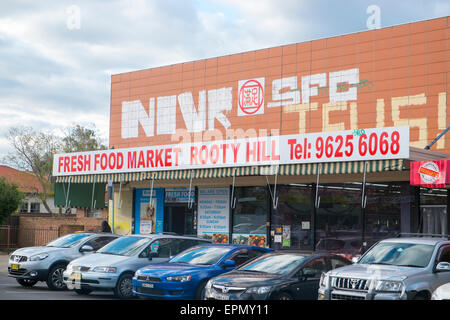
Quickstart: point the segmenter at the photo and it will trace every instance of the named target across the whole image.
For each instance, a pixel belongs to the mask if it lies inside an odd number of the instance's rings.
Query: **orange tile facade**
[[[410,125],[410,145],[423,148],[447,127],[449,115],[447,110],[449,86],[449,17],[436,19],[295,44],[144,70],[114,75],[111,82],[110,147],[121,148],[181,143],[179,132],[186,131],[186,114],[182,113],[179,100],[182,93],[191,93],[196,111],[203,102],[206,106],[203,122],[199,124],[203,129],[188,134],[193,141],[231,138],[239,130],[247,133],[255,131],[258,136],[270,134],[278,135]],[[239,80],[264,78],[264,113],[239,117]],[[147,126],[153,126],[153,133],[146,132],[141,121],[137,127],[137,136],[125,138],[122,132],[123,102],[139,101],[148,118]],[[219,112],[230,122],[227,129],[218,118],[213,118],[214,131],[209,120],[211,90],[227,88],[231,94],[231,109]],[[158,130],[170,127],[174,123],[165,123],[167,117],[158,118],[158,106],[162,105],[157,97],[171,97],[176,100],[176,107],[172,118],[176,123],[177,134],[157,134]],[[334,99],[336,91],[331,87],[334,72],[343,71],[357,74],[357,82],[337,81],[338,94],[350,96],[344,99]],[[444,137],[433,146],[432,150],[450,153],[450,137]],[[272,106],[281,94],[291,97],[280,106]],[[307,84],[308,76],[319,81]],[[356,97],[349,93],[356,90]],[[277,90],[276,83],[282,83]],[[159,110],[162,115],[168,111]],[[151,104],[153,98],[153,112]]]

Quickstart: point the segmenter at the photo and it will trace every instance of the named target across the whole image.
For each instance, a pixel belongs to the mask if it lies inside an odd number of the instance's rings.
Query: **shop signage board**
[[[189,188],[165,188],[165,203],[188,203],[189,201],[194,202],[195,202],[195,190],[193,187],[190,191]]]
[[[198,188],[198,207],[197,230],[197,236],[211,239],[216,243],[229,243],[229,214],[230,210],[229,203],[229,188]]]
[[[135,198],[135,234],[147,234],[164,232],[163,231],[164,197],[164,188],[154,188],[153,190],[149,188],[150,189],[136,189]]]
[[[443,160],[425,161],[421,161],[411,162],[410,167],[410,181],[411,185],[414,185],[431,188],[444,188],[448,185],[450,185],[450,176],[449,165],[450,159],[445,159]]]
[[[276,136],[205,142],[106,150],[54,155],[53,176],[93,174],[125,173],[136,172],[214,168],[265,165],[354,161],[400,159],[409,159],[409,126],[403,126],[399,127],[373,128],[369,129]]]

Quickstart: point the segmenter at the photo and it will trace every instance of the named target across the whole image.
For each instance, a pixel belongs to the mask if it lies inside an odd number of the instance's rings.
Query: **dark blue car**
[[[169,299],[203,299],[205,285],[209,279],[216,276],[232,270],[238,266],[273,250],[271,249],[245,245],[207,244],[209,245],[201,245],[190,248],[173,257],[169,262],[154,264],[140,269],[136,272],[132,282],[133,288],[133,293],[138,296],[145,297]]]

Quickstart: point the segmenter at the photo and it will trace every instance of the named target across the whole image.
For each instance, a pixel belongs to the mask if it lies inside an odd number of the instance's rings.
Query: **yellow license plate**
[[[17,264],[12,264],[11,266],[11,270],[19,270],[19,265]]]
[[[81,280],[82,276],[81,273],[73,273],[70,275],[70,279],[75,280]]]

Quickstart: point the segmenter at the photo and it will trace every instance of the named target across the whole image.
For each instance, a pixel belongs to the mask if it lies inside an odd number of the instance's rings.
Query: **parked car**
[[[269,253],[249,262],[233,271],[214,277],[207,283],[205,291],[205,299],[224,300],[266,300],[270,299],[285,300],[301,299],[308,300],[312,300],[317,298],[317,292],[319,285],[319,280],[322,273],[332,269],[342,267],[352,263],[343,257],[329,254],[310,254],[295,252],[280,251],[280,252]]]
[[[148,235],[136,235],[124,236],[110,243],[90,256],[80,258],[73,261],[68,265],[63,277],[67,287],[82,295],[88,294],[95,290],[101,290],[113,291],[116,297],[123,298],[132,298],[132,277],[138,269],[153,263],[164,262],[168,261],[172,257],[190,247],[200,244],[210,243],[211,241],[194,237],[159,234],[150,234]]]
[[[14,277],[21,286],[28,287],[32,287],[39,281],[45,281],[50,289],[55,290],[62,290],[66,289],[62,275],[68,264],[74,259],[90,254],[119,237],[119,235],[103,233],[75,233],[66,235],[56,239],[44,246],[22,248],[15,251],[9,257],[8,273],[10,277]]]
[[[191,248],[179,254],[166,263],[151,265],[138,270],[133,279],[133,293],[138,296],[142,297],[146,297],[170,299],[202,299],[204,295],[204,289],[205,285],[209,279],[222,273],[231,271],[237,266],[273,250],[256,246],[242,245],[213,244],[215,245],[202,245]]]
[[[318,298],[324,300],[403,300],[409,299],[422,300],[430,299],[433,291],[443,284],[450,282],[450,241],[446,238],[408,237],[410,238],[393,238],[380,241],[366,252],[355,264],[327,272],[321,277]]]

